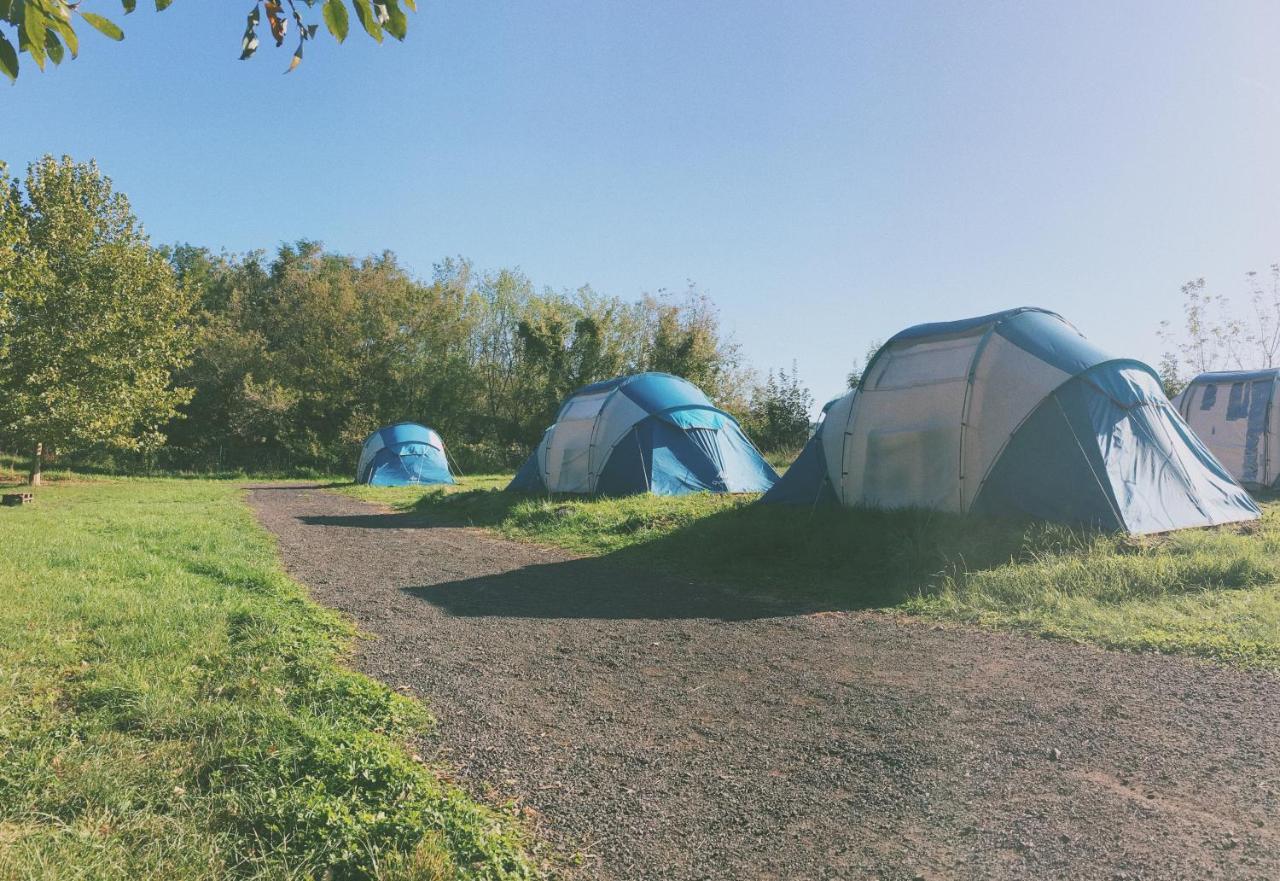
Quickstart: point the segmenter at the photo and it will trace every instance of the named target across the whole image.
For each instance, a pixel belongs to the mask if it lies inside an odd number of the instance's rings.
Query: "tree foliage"
[[[266,35],[279,48],[292,38],[295,48],[286,72],[292,71],[301,63],[305,43],[317,36],[320,25],[298,7],[320,7],[320,16],[326,28],[340,44],[349,32],[348,2],[353,9],[359,24],[369,37],[380,43],[386,34],[397,40],[403,40],[409,27],[405,9],[416,12],[416,0],[253,0],[242,37],[240,59],[249,59],[259,46],[259,34],[265,24]],[[92,5],[92,0],[0,0],[0,72],[15,81],[19,72],[19,54],[26,54],[42,71],[48,62],[59,65],[68,54],[74,59],[79,53],[78,23],[82,22],[112,40],[124,40],[124,32],[116,22],[86,7]],[[120,0],[120,7],[126,15],[136,10],[137,0]],[[174,0],[154,0],[156,11],[164,11]]]
[[[876,340],[869,343],[860,364],[855,366],[846,376],[846,384],[849,390],[857,389],[863,376],[875,355],[883,345],[883,341]]]
[[[748,412],[744,420],[744,427],[759,448],[767,452],[791,452],[799,450],[808,439],[810,428],[810,411],[814,402],[813,396],[800,380],[797,366],[793,363],[790,373],[785,370],[769,371],[765,382],[754,387]]]
[[[1228,296],[1210,290],[1204,278],[1193,279],[1182,286],[1182,318],[1178,326],[1169,320],[1162,321],[1158,333],[1165,347],[1160,363],[1160,371],[1167,394],[1176,394],[1188,380],[1201,373],[1220,369],[1257,369],[1273,367],[1280,363],[1280,263],[1270,265],[1268,273],[1246,272],[1247,305],[1242,309]]]
[[[516,465],[551,423],[564,396],[581,385],[629,372],[660,369],[690,377],[721,403],[741,408],[743,380],[734,345],[723,336],[712,304],[693,288],[679,296],[663,294],[629,302],[600,295],[588,287],[566,292],[540,291],[518,270],[478,273],[463,259],[438,263],[430,280],[413,278],[389,252],[361,260],[326,252],[318,243],[305,241],[282,247],[274,254],[217,255],[190,245],[173,250],[172,260],[184,287],[198,298],[197,342],[191,363],[177,377],[178,384],[194,388],[194,398],[170,429],[172,463],[197,467],[348,469],[364,436],[380,425],[403,420],[423,422],[441,431],[465,470]]]
[[[43,443],[44,449],[101,445],[136,451],[156,448],[164,439],[160,430],[190,394],[171,383],[173,371],[184,363],[190,349],[189,304],[164,256],[151,247],[124,195],[116,192],[95,165],[46,157],[30,166],[21,189],[11,180],[0,181],[7,194],[0,217],[0,286],[6,344],[0,356],[0,432],[30,448]]]

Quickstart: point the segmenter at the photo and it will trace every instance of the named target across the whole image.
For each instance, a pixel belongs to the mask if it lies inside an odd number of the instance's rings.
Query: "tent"
[[[661,373],[644,373],[591,384],[572,393],[559,410],[555,424],[546,430],[539,444],[507,489],[530,492],[556,492],[616,495],[650,492],[669,496],[701,491],[720,492],[763,492],[778,478],[730,415],[715,407],[702,391],[685,379]]]
[[[1280,414],[1273,411],[1273,401],[1277,400],[1276,387],[1280,379],[1280,367],[1258,371],[1212,372],[1198,375],[1173,401],[1181,415],[1215,456],[1237,480],[1248,486],[1270,487],[1280,483],[1280,435],[1276,421]]]
[[[830,405],[818,430],[795,463],[762,501],[811,505],[823,502],[883,508],[915,507],[1086,524],[1139,534],[1253,519],[1260,515],[1259,508],[1194,434],[1165,397],[1156,373],[1139,361],[1113,358],[1093,345],[1059,315],[1040,309],[1022,308],[966,320],[915,326],[895,335],[873,356],[857,388]]]
[[[427,484],[453,484],[454,480],[450,472],[443,442],[437,432],[420,424],[403,422],[381,428],[372,433],[364,443],[357,467],[356,482],[379,486],[397,486]]]

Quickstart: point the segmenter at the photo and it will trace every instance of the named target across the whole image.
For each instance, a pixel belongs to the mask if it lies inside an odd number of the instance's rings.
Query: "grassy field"
[[[0,879],[341,879],[532,878],[521,832],[510,820],[474,803],[410,754],[409,739],[431,723],[422,707],[339,665],[353,633],[333,615],[310,603],[279,568],[273,548],[229,482],[124,480],[58,484],[40,489],[35,505],[0,510],[0,855]]]
[[[1280,668],[1280,504],[1267,501],[1262,523],[1141,538],[1115,536],[1052,525],[996,522],[923,511],[873,512],[751,505],[755,498],[701,495],[678,498],[550,499],[499,493],[509,476],[490,474],[444,489],[347,487],[342,492],[446,521],[487,527],[513,539],[546,542],[588,555],[610,555],[621,562],[691,573],[771,596],[795,610],[887,608],[925,617],[972,623],[1133,650],[1187,653],[1242,665]]]

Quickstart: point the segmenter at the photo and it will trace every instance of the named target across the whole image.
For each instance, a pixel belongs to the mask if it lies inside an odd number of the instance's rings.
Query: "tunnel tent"
[[[1021,308],[965,320],[921,325],[900,332],[877,351],[857,387],[828,407],[817,432],[784,477],[761,500],[766,503],[819,504],[889,508],[913,507],[1084,524],[1139,534],[1255,519],[1260,509],[1190,429],[1165,396],[1156,373],[1140,361],[1113,358],[1088,341],[1062,317],[1042,309]]]
[[[702,491],[725,493],[764,492],[778,477],[731,416],[717,408],[694,383],[668,374],[649,372],[603,381],[576,390],[563,402],[555,421],[508,487],[512,491],[618,495],[645,493],[676,495]]]
[[[404,422],[379,428],[364,441],[357,467],[356,479],[358,483],[380,486],[398,486],[432,484],[453,484],[454,480],[449,468],[444,444],[437,431],[416,423]]]
[[[1250,487],[1273,487],[1280,484],[1280,431],[1276,421],[1280,416],[1273,404],[1277,398],[1276,387],[1280,379],[1280,367],[1261,370],[1209,372],[1196,376],[1174,400],[1174,405],[1185,420],[1214,455],[1239,482]]]

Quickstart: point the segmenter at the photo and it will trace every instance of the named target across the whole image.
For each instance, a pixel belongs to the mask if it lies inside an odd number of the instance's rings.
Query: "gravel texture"
[[[322,491],[294,486],[253,488],[248,499],[264,525],[277,536],[285,564],[318,601],[342,610],[373,638],[361,641],[354,663],[392,686],[422,696],[440,721],[427,749],[482,799],[514,799],[581,877],[607,879],[1144,879],[1280,879],[1280,676],[1244,673],[1171,657],[1132,655],[1003,634],[914,623],[879,614],[796,613],[716,587],[499,538],[480,530],[442,526]]]

